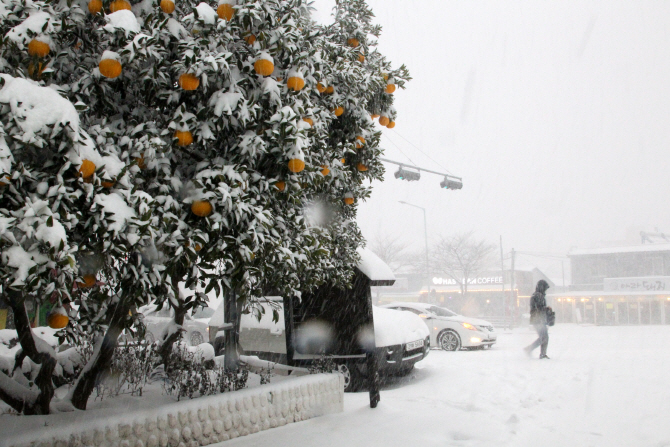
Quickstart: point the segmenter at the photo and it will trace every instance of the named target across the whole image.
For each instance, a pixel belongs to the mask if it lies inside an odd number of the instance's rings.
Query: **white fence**
[[[0,439],[0,445],[14,447],[195,447],[215,443],[327,414],[343,411],[343,377],[339,374],[317,374],[288,379],[276,384],[272,384],[169,404],[148,410],[138,410],[103,418],[86,418],[86,412],[72,413],[69,422],[65,414],[56,415],[58,422],[49,426],[30,430]]]

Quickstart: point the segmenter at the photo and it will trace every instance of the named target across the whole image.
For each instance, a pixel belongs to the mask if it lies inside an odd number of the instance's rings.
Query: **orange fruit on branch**
[[[305,162],[302,160],[295,158],[289,160],[288,165],[289,170],[293,173],[298,173],[305,169]]]
[[[175,3],[171,0],[161,0],[160,5],[160,7],[163,12],[167,14],[171,14],[174,12],[175,8]]]
[[[124,0],[115,0],[110,3],[110,11],[113,13],[122,10],[131,10],[131,5],[128,1]]]
[[[192,91],[197,89],[199,85],[200,81],[198,77],[193,74],[187,73],[183,73],[185,74],[180,75],[178,82],[179,85],[183,90]]]
[[[77,284],[79,288],[89,288],[95,285],[97,281],[95,274],[87,274],[82,276],[82,278],[84,282],[78,282]]]
[[[102,59],[99,64],[99,70],[102,75],[108,78],[112,79],[118,77],[122,71],[122,67],[121,63],[117,60],[113,59]]]
[[[88,9],[91,14],[97,14],[101,12],[103,7],[103,4],[101,0],[90,0],[88,4]]]
[[[212,213],[213,209],[211,203],[208,201],[193,201],[191,208],[192,212],[197,216],[202,217],[207,217]]]
[[[288,78],[287,83],[287,87],[292,90],[297,91],[301,90],[305,85],[305,82],[303,78],[298,76],[293,76]]]
[[[49,44],[41,41],[37,39],[32,39],[28,46],[28,52],[30,56],[43,57],[47,56],[50,51]]]
[[[235,11],[232,5],[225,3],[220,3],[217,9],[217,15],[218,15],[220,19],[224,19],[228,21],[230,21],[234,15]]]
[[[94,163],[92,161],[85,159],[80,167],[78,171],[79,175],[80,175],[85,179],[91,177],[95,172],[96,167]]]
[[[174,137],[178,140],[177,145],[183,147],[190,145],[193,141],[193,137],[191,132],[187,130],[188,131],[182,131],[178,130],[174,132]]]
[[[274,70],[274,65],[272,61],[267,59],[259,58],[254,64],[254,69],[257,74],[263,76],[267,76],[271,75]]]

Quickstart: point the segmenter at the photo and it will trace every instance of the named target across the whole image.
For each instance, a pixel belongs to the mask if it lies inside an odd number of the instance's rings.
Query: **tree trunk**
[[[224,296],[224,321],[228,327],[231,323],[232,326],[225,329],[224,367],[226,370],[235,371],[239,370],[239,338],[242,304],[238,299],[235,291],[232,291]]]
[[[19,399],[5,392],[0,392],[0,397],[18,411],[26,415],[49,414],[50,410],[50,404],[54,394],[54,386],[52,380],[52,375],[57,363],[57,359],[48,352],[40,351],[34,338],[25,306],[25,299],[23,293],[6,288],[6,295],[14,316],[14,322],[22,351],[17,356],[14,368],[21,370],[23,359],[27,356],[35,363],[40,365],[40,369],[34,382],[39,390],[34,402],[26,401],[25,397],[30,395],[24,393],[24,399]]]
[[[158,350],[158,353],[161,358],[161,361],[165,368],[167,368],[172,354],[174,344],[179,338],[181,334],[180,331],[174,331],[168,335],[162,342]],[[180,304],[178,307],[171,306],[174,310],[174,322],[176,325],[183,326],[186,313],[186,309],[181,304],[179,297],[179,286],[178,288],[179,280],[172,276],[172,283],[173,293],[177,298],[177,300]]]
[[[70,392],[69,397],[74,407],[80,410],[85,410],[91,393],[94,389],[99,376],[110,367],[114,352],[118,344],[118,340],[124,327],[123,323],[126,318],[129,311],[129,306],[121,302],[117,304],[109,324],[109,326],[102,340],[96,347],[94,354],[82,371],[75,385]]]

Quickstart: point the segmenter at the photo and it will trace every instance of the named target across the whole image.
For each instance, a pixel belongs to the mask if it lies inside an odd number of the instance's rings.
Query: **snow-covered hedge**
[[[3,436],[3,444],[12,447],[34,447],[117,446],[132,447],[203,446],[331,413],[343,411],[343,377],[338,374],[319,374],[293,378],[279,383],[188,401],[179,402],[150,410],[143,410],[110,416],[96,417],[89,412],[78,413],[76,418],[69,416],[64,423],[60,415],[38,416],[41,427],[33,430],[27,430],[19,424],[8,431],[17,431]],[[7,422],[6,415],[3,422]]]

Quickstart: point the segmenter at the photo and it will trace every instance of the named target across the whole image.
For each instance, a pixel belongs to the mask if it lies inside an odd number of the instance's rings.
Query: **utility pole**
[[[502,282],[502,295],[503,315],[505,324],[507,321],[507,309],[505,297],[504,274],[504,261],[503,252],[502,237],[500,234],[500,243],[501,271],[503,279],[501,282]]]
[[[430,278],[428,260],[429,258],[428,253],[427,230],[427,223],[426,212],[425,208],[412,204],[403,201],[399,201],[399,203],[420,209],[423,211],[424,221],[424,228],[425,250],[425,265],[424,272],[428,287],[428,292],[430,292],[430,283],[429,276]]]
[[[510,305],[514,306],[515,301],[514,300],[514,259],[516,255],[513,248],[512,250],[512,269],[510,272],[510,285],[511,289],[509,294],[510,296]]]

